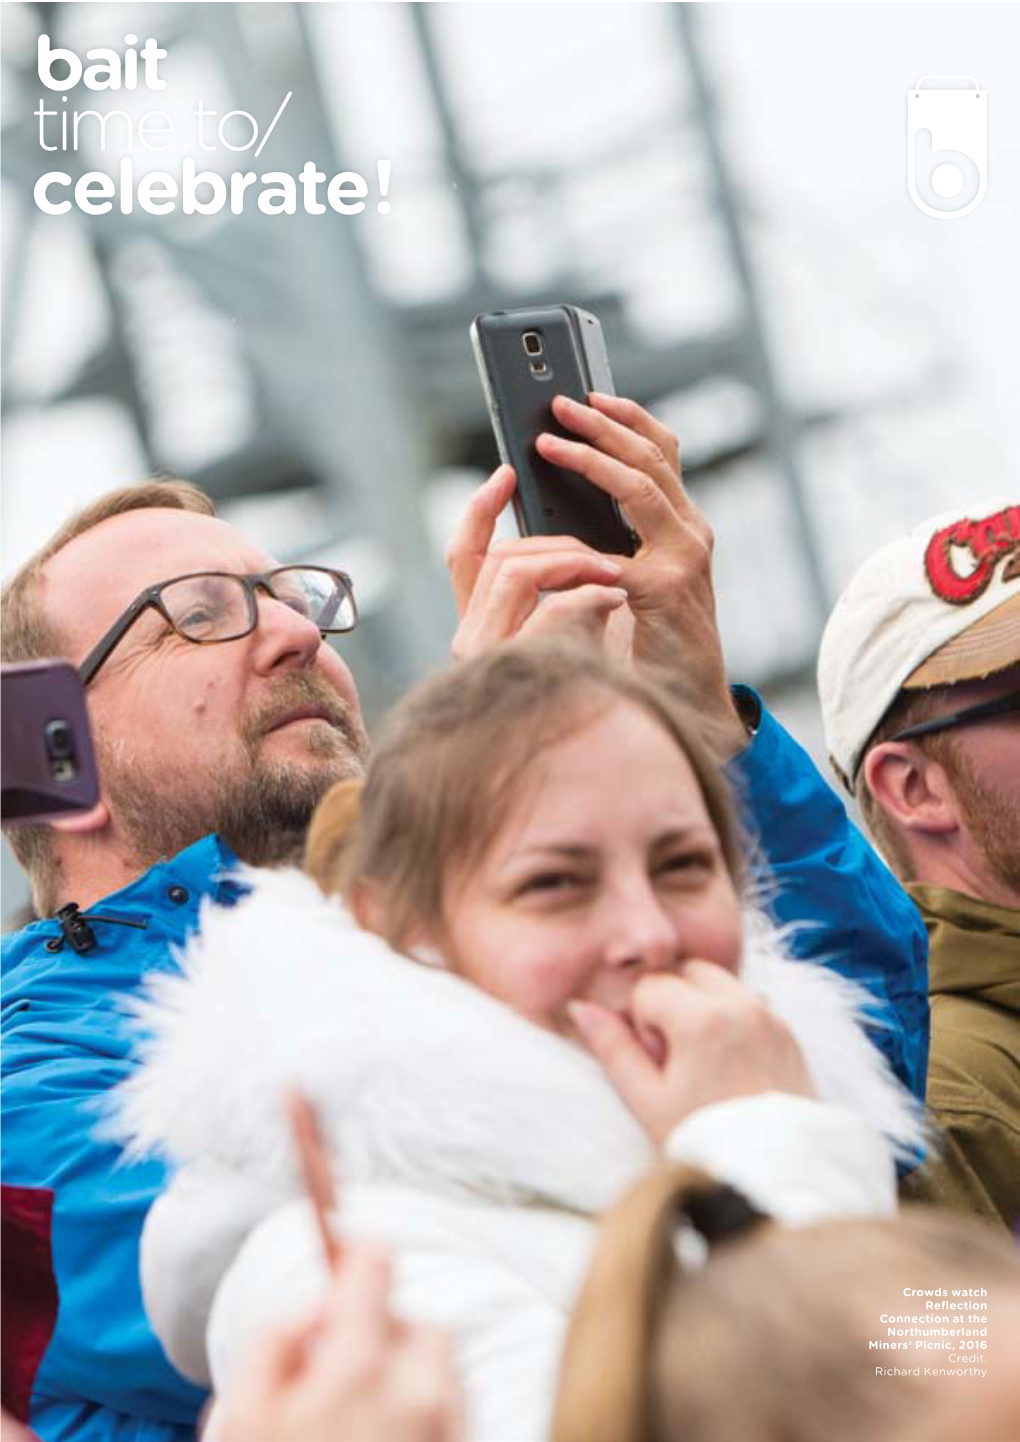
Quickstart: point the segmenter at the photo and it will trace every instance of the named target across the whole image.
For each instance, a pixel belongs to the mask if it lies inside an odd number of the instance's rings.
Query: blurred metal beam
[[[425,528],[421,508],[425,481],[436,465],[433,432],[408,383],[398,328],[379,296],[363,255],[358,217],[299,215],[283,226],[261,214],[245,227],[245,244],[266,248],[287,300],[252,328],[248,355],[266,384],[276,427],[330,484],[342,488],[342,505],[359,516],[362,529],[381,540],[392,562],[395,589],[385,614],[386,636],[379,662],[398,690],[446,653],[453,619],[447,584]],[[288,5],[284,13],[292,20],[292,43],[281,43],[257,74],[238,35],[226,48],[226,59],[237,93],[261,95],[264,110],[271,115],[288,89],[301,96],[301,107],[291,107],[272,136],[272,165],[296,175],[309,158],[329,175],[343,170],[325,106],[306,13],[301,5]],[[216,7],[218,21],[236,26],[234,7]],[[191,247],[190,261],[197,275],[203,258]],[[280,356],[297,350],[295,358],[281,366]]]
[[[114,395],[130,408],[152,454],[150,406],[124,319],[123,295],[113,277],[123,247],[141,239],[158,247],[219,313],[242,319],[241,342],[259,397],[259,432],[251,446],[189,473],[221,500],[317,485],[330,493],[333,528],[378,536],[392,561],[393,593],[376,623],[379,668],[394,694],[445,653],[454,620],[449,590],[420,513],[426,480],[437,465],[436,429],[415,397],[399,326],[373,284],[360,243],[358,218],[300,213],[281,222],[254,209],[209,225],[200,245],[182,243],[173,227],[154,224],[141,214],[124,217],[117,209],[89,219],[87,231],[114,314],[115,334],[85,364],[63,398]],[[302,98],[282,116],[261,166],[297,174],[309,158],[329,176],[345,168],[338,159],[301,5],[277,6],[287,39],[255,66],[234,5],[187,6],[189,39],[207,47],[223,65],[233,89],[260,118],[272,116],[288,89]],[[24,122],[5,131],[4,170],[29,197],[40,167],[29,126]],[[75,178],[86,167],[72,151],[60,163]],[[55,6],[50,31],[58,44],[64,17]],[[167,29],[161,7],[151,7],[159,36]],[[142,25],[148,6],[131,11]],[[149,462],[156,469],[165,459],[157,454]],[[106,24],[121,23],[107,12]]]
[[[832,607],[806,502],[806,493],[797,458],[796,428],[776,377],[763,322],[756,277],[749,252],[735,186],[718,130],[715,99],[701,56],[697,30],[703,19],[691,3],[671,6],[679,32],[694,92],[694,113],[703,138],[713,180],[713,190],[731,262],[737,278],[743,302],[742,332],[747,354],[746,373],[764,400],[764,446],[783,480],[816,615],[815,619],[819,633]]]
[[[598,153],[601,163],[621,163],[650,146],[702,139],[729,263],[738,283],[742,311],[735,323],[655,349],[630,330],[621,296],[609,286],[595,295],[574,273],[548,281],[544,293],[515,294],[489,277],[484,262],[501,209],[500,189],[512,181],[552,197],[590,165],[590,156],[548,154],[536,168],[476,172],[465,137],[466,116],[452,103],[433,11],[416,4],[409,11],[444,145],[443,164],[456,187],[471,250],[470,271],[457,295],[430,305],[404,306],[380,294],[364,250],[365,217],[294,215],[284,223],[249,206],[243,217],[194,218],[187,245],[172,226],[137,212],[127,221],[116,211],[85,223],[114,312],[115,332],[55,402],[92,395],[112,395],[131,409],[151,450],[149,367],[140,362],[117,271],[125,245],[155,245],[221,315],[237,321],[237,342],[257,405],[256,433],[228,453],[188,471],[220,501],[314,489],[328,501],[328,529],[338,542],[357,533],[378,537],[392,559],[396,585],[391,601],[372,622],[373,651],[394,692],[443,652],[453,622],[449,594],[422,522],[421,503],[427,481],[439,466],[453,462],[489,467],[496,454],[467,338],[467,324],[475,311],[571,299],[597,312],[604,321],[618,389],[647,403],[718,378],[734,378],[754,388],[763,418],[760,429],[702,455],[688,476],[713,483],[737,462],[768,460],[778,472],[793,518],[818,622],[828,606],[797,459],[803,432],[879,411],[891,401],[798,415],[782,395],[765,334],[741,201],[719,137],[714,98],[701,59],[696,16],[688,4],[673,9],[693,88],[678,85],[676,105],[643,132],[627,131]],[[341,170],[342,139],[333,132],[304,6],[134,6],[132,22],[165,40],[175,34],[209,51],[226,70],[233,90],[265,124],[289,88],[301,100],[286,111],[260,164],[296,174],[308,158],[329,174]],[[4,171],[29,198],[40,163],[31,119],[4,129]],[[41,23],[59,44],[70,10],[52,5]],[[113,7],[88,7],[111,38],[122,24]],[[86,167],[73,151],[60,157],[72,177]],[[4,395],[5,416],[24,402],[9,385]],[[4,360],[11,347],[11,304],[5,315]],[[59,224],[35,213],[35,224]]]
[[[470,246],[471,271],[468,287],[480,286],[484,272],[487,237],[483,219],[483,193],[470,164],[466,161],[455,114],[452,109],[435,38],[435,15],[427,4],[410,4],[409,10],[436,118],[442,135],[445,161],[453,186],[457,193]]]

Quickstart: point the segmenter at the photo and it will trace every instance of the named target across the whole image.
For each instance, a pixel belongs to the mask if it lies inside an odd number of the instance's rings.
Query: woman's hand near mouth
[[[662,1145],[675,1126],[700,1107],[741,1096],[777,1091],[812,1097],[816,1094],[801,1050],[786,1024],[771,1012],[765,1002],[726,969],[710,962],[686,961],[678,973],[653,973],[635,983],[628,1018],[592,1002],[574,1000],[567,1009],[583,1041],[606,1071],[620,1095],[656,1143]]]

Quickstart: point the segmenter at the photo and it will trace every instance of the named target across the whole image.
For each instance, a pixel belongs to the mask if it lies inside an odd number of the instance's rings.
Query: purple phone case
[[[75,668],[65,661],[47,660],[7,665],[2,668],[2,711],[0,715],[0,769],[2,773],[0,812],[4,825],[32,821],[39,822],[91,809],[99,799],[98,775],[83,689]]]

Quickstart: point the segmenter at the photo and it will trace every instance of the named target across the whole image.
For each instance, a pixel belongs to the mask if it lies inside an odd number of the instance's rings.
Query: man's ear
[[[959,828],[959,819],[955,799],[945,768],[910,741],[883,741],[872,747],[862,762],[863,779],[876,803],[888,816],[906,830],[930,834],[944,834]]]
[[[85,812],[71,814],[53,819],[48,823],[55,830],[68,834],[81,834],[99,831],[105,828],[110,822],[110,814],[106,801],[101,799],[94,807]]]

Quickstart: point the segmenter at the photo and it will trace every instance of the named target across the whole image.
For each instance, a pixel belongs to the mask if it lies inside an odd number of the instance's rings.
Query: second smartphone
[[[558,393],[585,404],[589,392],[615,393],[602,330],[596,317],[570,304],[548,307],[493,312],[477,316],[471,325],[471,338],[501,459],[515,469],[517,482],[513,503],[522,535],[572,535],[604,554],[634,555],[638,542],[614,499],[584,477],[547,462],[535,449],[535,440],[542,430],[576,441],[555,419],[549,404]]]
[[[90,810],[99,799],[99,782],[83,688],[76,670],[68,663],[56,660],[6,665],[2,667],[2,712],[0,716],[0,751],[2,755],[2,786],[0,790],[0,818],[5,824],[40,822]]]

